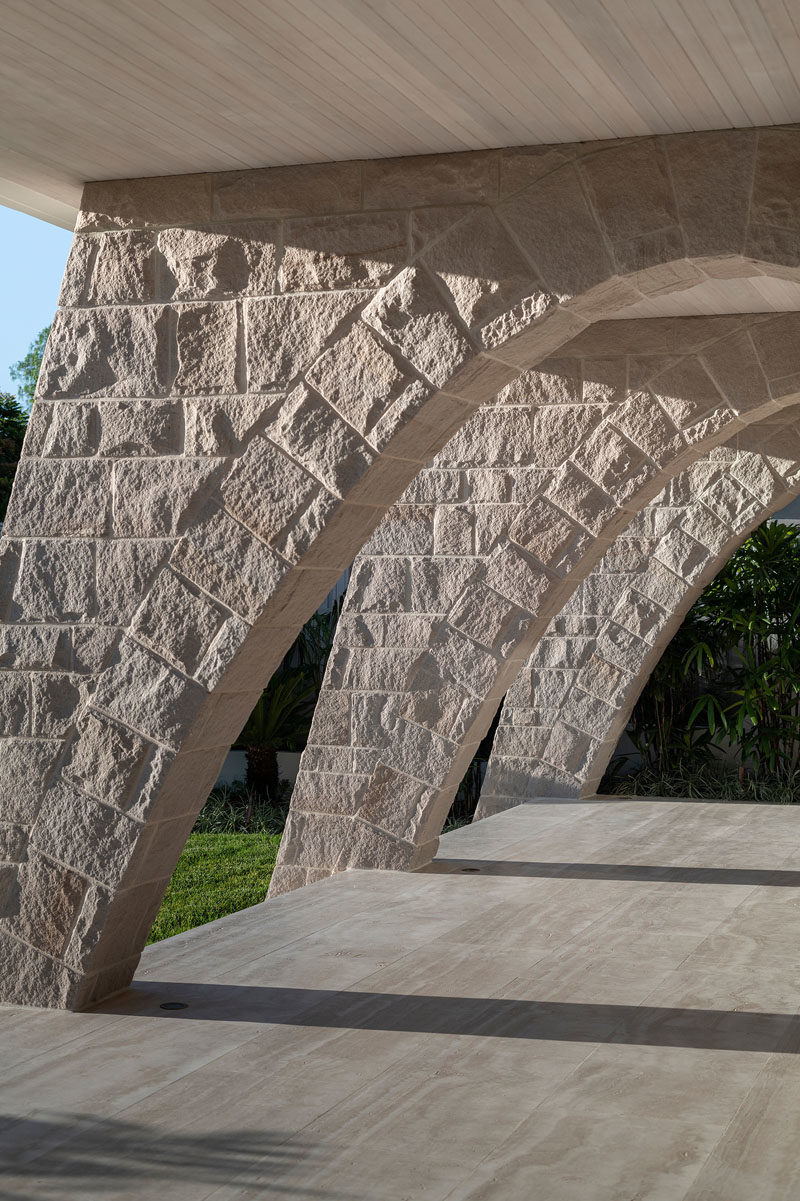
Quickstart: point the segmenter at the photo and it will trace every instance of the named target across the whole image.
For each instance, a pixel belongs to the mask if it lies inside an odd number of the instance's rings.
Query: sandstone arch
[[[3,999],[52,1005],[81,1006],[126,985],[195,812],[256,695],[301,623],[425,463],[483,402],[592,322],[641,297],[685,288],[707,278],[770,275],[796,281],[798,131],[768,129],[398,160],[377,171],[358,163],[88,185],[21,466],[2,539],[4,856]]]
[[[800,438],[796,432],[799,411],[795,406],[770,421],[756,425],[676,478],[664,493],[638,514],[555,619],[506,696],[475,820],[516,805],[525,796],[591,796],[598,786],[645,682],[700,591],[713,579],[747,535],[800,492]],[[670,594],[665,593],[662,581],[665,569],[679,578]]]
[[[694,319],[596,324],[507,389],[457,433],[390,512],[355,564],[337,640],[300,774],[272,888],[274,893],[350,866],[415,867],[432,859],[444,818],[464,772],[526,656],[584,578],[643,505],[690,462],[706,458],[738,425],[751,440],[770,436],[783,406],[797,399],[794,388],[781,400],[767,385],[766,347],[800,333],[800,315]],[[758,459],[747,482],[737,484],[743,517],[787,489],[786,483]],[[654,567],[651,593],[671,610],[686,590],[673,569]],[[546,736],[562,740],[565,759],[581,761],[589,754],[590,735],[562,724]],[[718,379],[738,364],[739,406],[735,420],[720,398]],[[733,534],[704,506],[707,541]],[[497,737],[498,748],[514,743],[519,715]],[[532,727],[528,734],[532,749],[545,734]],[[526,788],[524,764],[514,796]],[[609,353],[627,342],[628,356]],[[491,790],[501,761],[485,784]]]

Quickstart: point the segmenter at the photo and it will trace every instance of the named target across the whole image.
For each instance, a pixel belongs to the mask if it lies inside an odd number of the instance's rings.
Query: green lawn
[[[263,901],[271,878],[280,841],[280,834],[254,833],[192,833],[189,838],[175,870],[148,940],[152,943]]]

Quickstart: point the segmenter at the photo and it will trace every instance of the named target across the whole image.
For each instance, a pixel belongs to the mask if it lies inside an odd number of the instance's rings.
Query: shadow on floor
[[[800,871],[752,868],[713,868],[686,866],[515,861],[438,858],[425,868],[425,874],[460,874],[468,873],[478,875],[541,878],[563,878],[649,882],[668,882],[698,884],[759,886],[800,888]]]
[[[0,1201],[61,1201],[94,1198],[105,1201],[119,1194],[135,1197],[139,1183],[151,1190],[155,1182],[180,1186],[197,1185],[198,1195],[206,1196],[206,1190],[227,1185],[265,1187],[265,1177],[269,1182],[270,1196],[336,1199],[338,1194],[293,1186],[281,1187],[280,1177],[299,1160],[320,1154],[294,1141],[288,1146],[289,1135],[253,1130],[183,1134],[159,1134],[159,1128],[91,1115],[41,1114],[35,1117],[15,1118],[0,1115]]]
[[[565,1002],[304,989],[146,981],[93,1011],[177,1020],[231,1021],[351,1030],[426,1033],[524,1039],[748,1051],[800,1053],[800,1017],[792,1013],[780,1013]],[[184,1001],[186,1008],[176,1011],[160,1009],[162,1002]]]

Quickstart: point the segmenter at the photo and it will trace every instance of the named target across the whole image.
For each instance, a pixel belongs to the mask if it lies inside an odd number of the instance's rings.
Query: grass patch
[[[280,843],[280,833],[192,833],[177,864],[158,915],[151,930],[148,943],[153,943],[261,902],[265,899]]]

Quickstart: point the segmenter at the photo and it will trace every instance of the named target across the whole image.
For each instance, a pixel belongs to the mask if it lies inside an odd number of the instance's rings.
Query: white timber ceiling
[[[3,0],[0,4],[0,202],[71,227],[84,180],[413,154],[800,121],[800,3],[796,0]]]

